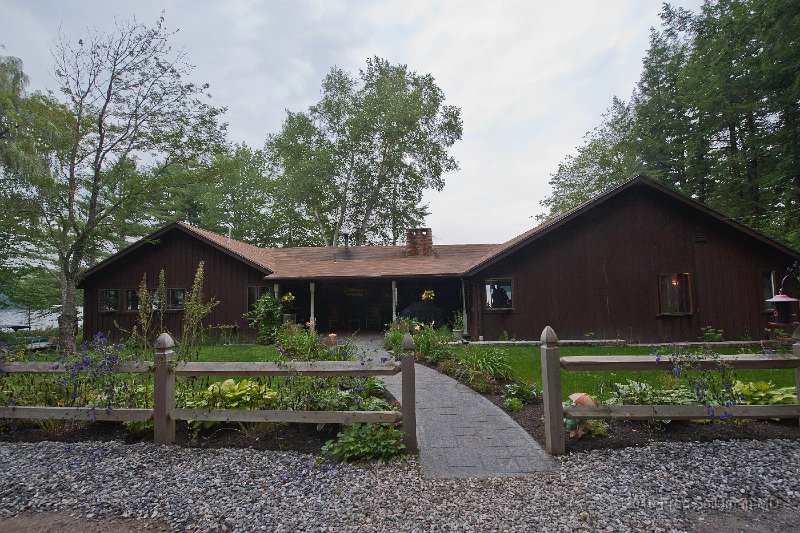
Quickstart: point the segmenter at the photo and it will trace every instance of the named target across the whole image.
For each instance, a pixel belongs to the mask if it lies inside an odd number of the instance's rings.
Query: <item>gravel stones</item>
[[[641,530],[668,531],[689,529],[696,518],[708,512],[800,508],[800,442],[787,440],[741,441],[700,443],[654,443],[646,447],[575,454],[560,459],[559,472],[532,478],[432,479],[421,477],[416,457],[388,464],[377,463],[365,466],[317,465],[313,455],[245,449],[192,449],[143,443],[128,445],[117,442],[39,443],[0,443],[0,518],[28,511],[64,511],[98,519],[128,518],[157,520],[176,530],[223,531],[263,531],[286,530],[325,531],[513,531],[600,531]]]

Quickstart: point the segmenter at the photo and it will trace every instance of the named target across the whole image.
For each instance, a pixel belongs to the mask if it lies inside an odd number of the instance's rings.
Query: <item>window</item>
[[[128,311],[139,311],[139,298],[138,291],[134,289],[127,289],[125,292],[125,309]]]
[[[764,307],[764,311],[771,313],[775,311],[774,303],[765,301],[772,298],[775,296],[775,272],[765,272],[762,277],[762,299]]]
[[[689,277],[689,273],[677,273],[673,274],[658,275],[659,289],[660,314],[665,315],[685,315],[691,313]]]
[[[117,311],[119,310],[120,290],[105,290],[101,289],[99,292],[99,311],[104,312]]]
[[[513,304],[512,294],[513,292],[513,283],[511,279],[493,279],[486,282],[486,305],[488,309],[513,309]]]
[[[256,300],[265,294],[271,292],[271,287],[265,286],[247,286],[247,306],[248,310],[252,310],[255,304]]]
[[[185,289],[179,288],[181,289],[167,289],[167,310],[180,310],[184,308],[185,298]]]

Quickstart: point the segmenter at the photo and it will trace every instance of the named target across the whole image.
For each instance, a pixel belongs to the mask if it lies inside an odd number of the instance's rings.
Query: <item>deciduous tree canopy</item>
[[[428,210],[421,204],[423,189],[441,190],[444,186],[443,173],[459,168],[448,150],[462,135],[462,125],[458,108],[445,104],[444,94],[430,75],[419,75],[402,65],[392,65],[380,58],[371,58],[356,78],[336,67],[323,79],[321,100],[304,112],[288,112],[281,131],[268,139],[266,150],[278,178],[278,190],[281,198],[299,207],[315,224],[316,236],[323,244],[335,244],[344,230],[353,233],[355,243],[396,243],[405,227],[418,224]]]

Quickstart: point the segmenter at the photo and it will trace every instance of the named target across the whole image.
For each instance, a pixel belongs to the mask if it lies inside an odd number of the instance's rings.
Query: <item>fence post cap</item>
[[[549,344],[558,342],[558,338],[555,332],[551,326],[546,326],[542,332],[540,342]]]
[[[155,348],[161,350],[169,349],[175,346],[174,338],[168,333],[162,333],[157,339],[155,343]]]
[[[414,341],[412,335],[409,333],[405,333],[403,337],[401,346],[403,351],[409,351],[414,349]]]

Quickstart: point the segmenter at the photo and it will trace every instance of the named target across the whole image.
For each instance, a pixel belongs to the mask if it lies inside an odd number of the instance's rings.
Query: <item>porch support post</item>
[[[465,282],[463,278],[461,280],[461,292],[462,304],[463,326],[463,335],[468,335],[468,321],[466,301],[465,296],[466,292],[465,289]]]
[[[315,311],[315,283],[310,281],[310,315],[311,329],[314,330],[316,322]]]
[[[392,307],[392,322],[395,322],[397,318],[397,286],[396,281],[393,280],[391,283]]]
[[[279,299],[280,289],[279,283],[275,283],[273,286],[274,297]]]

